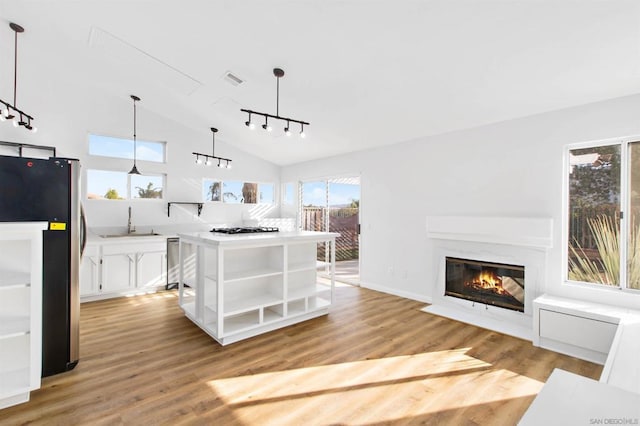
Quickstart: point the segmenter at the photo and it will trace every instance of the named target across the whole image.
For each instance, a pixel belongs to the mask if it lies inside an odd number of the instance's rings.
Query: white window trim
[[[562,208],[562,280],[565,285],[585,287],[606,291],[620,291],[636,293],[640,290],[628,288],[626,263],[627,259],[629,210],[629,198],[628,183],[629,177],[628,172],[629,144],[633,142],[640,142],[640,135],[629,136],[569,144],[564,147],[563,159]],[[569,241],[569,155],[571,150],[610,145],[621,145],[621,159],[620,172],[621,176],[620,189],[620,208],[623,213],[623,217],[620,221],[620,249],[621,263],[619,281],[621,285],[617,286],[570,280],[568,276]]]

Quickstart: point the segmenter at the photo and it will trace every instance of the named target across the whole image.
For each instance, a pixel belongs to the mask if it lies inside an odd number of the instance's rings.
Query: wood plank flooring
[[[425,304],[357,287],[344,286],[336,289],[336,302],[329,315],[227,346],[222,347],[184,317],[177,305],[176,291],[82,304],[81,311],[81,359],[75,370],[44,379],[41,389],[32,393],[30,402],[0,410],[0,425],[151,425],[155,424],[252,425],[369,425],[398,424],[505,425],[516,424],[555,367],[598,379],[601,366],[533,347],[532,343],[418,311]]]

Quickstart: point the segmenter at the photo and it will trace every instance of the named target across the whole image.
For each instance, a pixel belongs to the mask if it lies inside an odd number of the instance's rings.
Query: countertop
[[[276,244],[287,241],[322,241],[334,239],[340,235],[339,233],[308,231],[281,231],[279,232],[253,233],[245,234],[228,234],[209,232],[190,232],[178,233],[178,237],[182,238],[185,240],[200,243],[216,245],[241,245],[246,244],[251,245],[272,244]]]

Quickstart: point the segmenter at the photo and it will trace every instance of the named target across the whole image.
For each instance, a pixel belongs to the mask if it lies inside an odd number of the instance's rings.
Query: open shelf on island
[[[250,295],[244,298],[226,301],[224,305],[224,313],[225,317],[248,311],[255,310],[264,307],[279,304],[283,302],[282,298],[266,293],[268,294],[254,295]]]
[[[261,269],[256,269],[241,271],[228,272],[225,276],[225,282],[228,283],[249,279],[282,275],[282,270],[274,268],[259,268]]]
[[[26,334],[28,334],[30,329],[30,318],[27,316],[19,316],[0,316],[0,339],[9,338]]]
[[[26,287],[30,286],[30,276],[28,273],[16,271],[2,271],[0,278],[0,288],[22,287]]]

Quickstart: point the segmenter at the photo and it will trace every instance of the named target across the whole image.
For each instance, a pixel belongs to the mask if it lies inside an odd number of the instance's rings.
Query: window
[[[274,184],[261,184],[248,182],[234,181],[223,181],[212,179],[205,179],[203,182],[202,197],[204,201],[221,201],[232,204],[254,204],[259,203],[274,204]]]
[[[134,144],[133,140],[89,134],[89,155],[129,159],[133,159],[133,148]],[[165,159],[166,143],[162,142],[155,142],[136,140],[136,156],[137,160],[164,163]]]
[[[205,201],[221,201],[222,197],[222,182],[218,180],[204,179],[202,199]]]
[[[88,169],[87,172],[87,199],[94,199],[123,200],[128,199],[162,199],[165,177],[164,175],[130,175],[126,172]]]
[[[567,157],[568,165],[568,210],[567,277],[570,281],[602,285],[617,288],[640,290],[640,142],[629,141],[569,148]]]
[[[259,192],[259,203],[264,204],[274,204],[274,184],[258,184]]]

